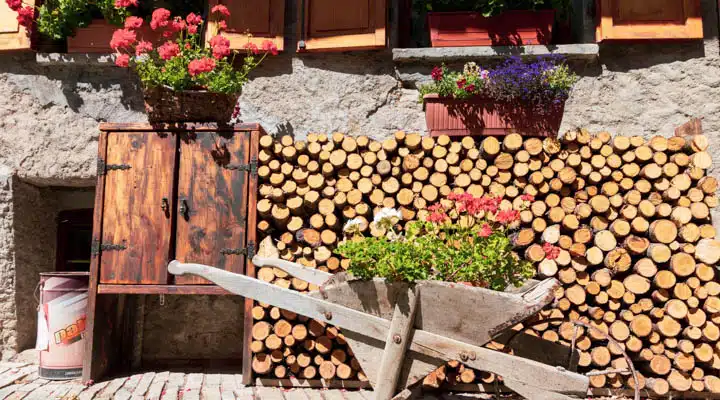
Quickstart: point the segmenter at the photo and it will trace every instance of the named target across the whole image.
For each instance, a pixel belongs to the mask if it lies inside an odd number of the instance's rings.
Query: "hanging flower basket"
[[[475,135],[506,135],[512,133],[518,133],[529,136],[557,136],[563,115],[565,101],[549,104],[541,109],[536,106],[520,102],[504,103],[482,97],[475,97],[468,99],[458,99],[450,97],[441,97],[436,94],[428,94],[423,96],[427,128],[432,136],[448,135],[452,136]]]
[[[554,10],[515,10],[513,11],[506,11],[498,15],[487,17],[478,12],[434,12],[428,13],[428,22],[432,47],[481,46],[499,46],[546,45],[551,43],[555,12]]]
[[[233,94],[215,93],[204,90],[194,90],[176,91],[166,87],[145,88],[144,92],[145,108],[150,122],[213,122],[224,123],[229,122],[232,117],[240,94]]]

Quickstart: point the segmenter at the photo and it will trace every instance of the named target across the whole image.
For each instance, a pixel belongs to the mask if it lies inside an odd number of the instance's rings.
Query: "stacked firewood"
[[[345,270],[349,263],[332,252],[343,237],[342,228],[347,219],[360,218],[365,235],[385,234],[371,223],[374,211],[385,206],[399,209],[406,221],[425,218],[427,208],[452,192],[503,197],[500,207],[520,209],[521,224],[512,238],[519,254],[536,265],[538,278],[555,277],[562,283],[555,306],[516,328],[551,341],[575,345],[580,352],[579,365],[582,371],[624,369],[624,351],[639,369],[640,385],[661,395],[670,391],[720,391],[720,285],[715,268],[720,258],[720,246],[710,221],[710,210],[717,205],[717,179],[705,174],[711,163],[706,136],[641,138],[580,131],[568,131],[562,138],[525,138],[516,134],[500,137],[450,139],[444,136],[434,138],[400,132],[383,142],[340,134],[310,134],[305,142],[267,136],[260,138],[258,224],[259,239],[269,236],[275,241],[281,257],[309,267],[333,272]],[[337,329],[260,303],[252,310],[256,323],[252,333],[253,369],[259,376],[367,380]],[[492,382],[497,378],[451,363],[425,380],[431,387],[449,379],[458,382]],[[258,278],[300,291],[315,289],[310,285],[272,268],[259,268]],[[627,374],[594,375],[590,384],[595,387],[632,387],[635,383]],[[563,319],[584,321],[594,329],[577,328]],[[560,250],[547,257],[549,244]]]

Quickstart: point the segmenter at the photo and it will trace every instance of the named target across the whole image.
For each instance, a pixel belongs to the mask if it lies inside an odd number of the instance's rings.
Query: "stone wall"
[[[0,314],[3,357],[30,345],[31,331],[20,332],[15,325],[18,316],[27,317],[29,310],[14,301],[27,299],[33,287],[19,282],[16,300],[16,270],[19,278],[52,266],[54,231],[45,229],[39,241],[30,225],[47,227],[53,212],[43,201],[43,191],[20,185],[18,201],[13,200],[13,180],[39,186],[94,186],[98,122],[144,122],[145,118],[137,79],[130,71],[96,64],[38,62],[34,54],[0,55],[0,161],[0,196]],[[584,126],[596,130],[647,136],[672,134],[674,127],[693,117],[701,117],[715,154],[720,148],[720,52],[718,48],[717,1],[702,0],[706,38],[704,42],[602,45],[598,59],[578,69],[582,76],[567,102],[562,129]],[[302,138],[309,132],[344,132],[382,138],[399,129],[425,132],[425,119],[414,83],[399,79],[398,67],[389,51],[335,53],[298,55],[289,50],[260,67],[240,98],[241,120],[261,123],[271,134],[290,134]],[[237,353],[242,343],[234,323],[242,317],[240,303],[234,300],[184,297],[171,299],[166,307],[147,306],[145,349],[149,356],[160,359],[186,352],[195,358]],[[289,28],[286,49],[294,49],[294,33]],[[171,340],[164,340],[160,330],[176,331]],[[198,333],[187,321],[188,315],[205,333]],[[18,206],[23,214],[17,218]]]

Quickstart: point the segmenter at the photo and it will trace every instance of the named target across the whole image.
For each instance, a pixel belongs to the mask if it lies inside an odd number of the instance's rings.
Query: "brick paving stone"
[[[349,390],[342,393],[346,400],[366,400],[366,399],[360,391],[356,390]]]
[[[145,397],[148,400],[159,400],[162,394],[162,392],[169,378],[170,373],[166,371],[165,372],[157,373],[155,375]]]
[[[82,392],[81,392],[79,396],[79,400],[90,400],[94,398],[96,394],[102,390],[109,385],[110,381],[105,381],[93,385],[87,388]]]
[[[253,387],[244,387],[239,389],[235,390],[235,395],[237,400],[254,400],[255,396]]]
[[[4,388],[0,389],[0,400],[4,400],[7,397],[15,392],[25,384],[20,383],[18,384],[14,384],[7,386]]]
[[[306,393],[304,389],[290,389],[284,393],[286,400],[310,400]]]
[[[313,400],[323,400],[322,394],[321,393],[326,389],[319,389],[305,388],[303,390],[308,399]]]
[[[260,400],[284,400],[284,397],[282,391],[276,388],[268,387],[256,387],[255,390],[256,397]]]
[[[12,368],[8,370],[4,373],[0,375],[0,388],[10,385],[14,383],[18,380],[34,372],[37,373],[37,366],[31,366],[33,365],[19,368]]]
[[[76,400],[80,393],[87,387],[80,382],[74,381],[68,384],[68,389],[64,396],[61,400]]]
[[[187,375],[185,386],[181,388],[182,392],[182,400],[200,400],[201,391],[205,377],[204,374],[198,373],[194,373]]]
[[[50,396],[62,383],[45,383],[37,389],[29,393],[24,399],[27,400],[47,400]]]
[[[155,372],[150,372],[141,375],[140,379],[132,392],[132,396],[131,398],[136,400],[140,400],[144,399],[145,392],[146,394],[155,376]]]
[[[168,382],[162,392],[160,399],[163,400],[177,400],[179,395],[179,391],[181,390],[181,387],[169,382]]]

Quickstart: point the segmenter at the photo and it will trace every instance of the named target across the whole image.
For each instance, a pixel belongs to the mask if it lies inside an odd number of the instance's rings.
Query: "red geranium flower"
[[[159,28],[164,28],[169,24],[169,20],[171,16],[171,13],[168,9],[160,8],[153,11],[151,20],[150,25],[151,29],[155,30]]]
[[[216,12],[226,17],[230,17],[230,13],[226,6],[222,5],[216,5],[211,9],[211,13],[216,13]]]
[[[471,93],[474,91],[475,91],[476,87],[474,84],[470,84],[465,87],[466,92]]]
[[[117,29],[113,34],[112,38],[110,42],[110,47],[114,50],[116,50],[130,47],[131,45],[135,43],[137,39],[136,34],[134,31],[127,29]]]
[[[465,78],[461,78],[456,81],[456,83],[458,88],[463,89],[465,85],[467,82]]]
[[[196,14],[191,12],[191,13],[187,15],[186,20],[188,25],[198,25],[202,23],[203,22],[202,17]]]
[[[135,0],[115,0],[115,4],[114,2],[116,8],[124,8],[132,6],[137,6],[139,1]]]
[[[127,54],[118,54],[115,60],[115,65],[120,67],[127,68],[129,65],[130,56]]]
[[[218,22],[218,28],[221,32],[222,31],[227,29],[227,22],[222,20]]]
[[[221,35],[215,35],[210,39],[209,43],[211,47],[220,46],[224,46],[229,47],[230,45],[230,40],[225,37]]]
[[[524,194],[521,196],[521,200],[525,201],[529,201],[530,202],[534,201],[534,196],[530,194]]]
[[[32,26],[34,19],[35,12],[35,8],[30,6],[25,6],[27,7],[19,8],[18,13],[17,20],[19,24],[29,30]]]
[[[198,25],[188,25],[187,29],[189,34],[196,34],[198,31]]]
[[[148,52],[152,50],[153,46],[151,42],[147,41],[140,41],[136,46],[135,51],[136,49],[136,56],[139,56]]]
[[[141,27],[143,23],[143,19],[139,17],[131,16],[130,16],[125,20],[124,27],[127,29],[136,29]]]
[[[9,8],[12,10],[17,12],[18,11],[22,8],[22,0],[6,0],[6,2]]]
[[[433,212],[425,219],[429,222],[436,223],[441,223],[445,221],[448,218],[446,214],[442,212]]]
[[[220,45],[212,48],[212,53],[214,58],[218,59],[218,60],[230,55],[231,54],[231,50],[229,47]]]
[[[549,243],[545,243],[542,248],[545,253],[545,258],[550,260],[554,260],[558,257],[560,252],[560,248],[553,245]]]
[[[189,63],[188,68],[189,73],[191,76],[195,76],[201,73],[211,72],[216,66],[215,60],[211,58],[203,58],[201,59],[194,60]]]
[[[479,232],[478,231],[478,236],[483,237],[485,238],[490,236],[492,233],[493,232],[492,229],[489,224],[485,223],[481,228]]]
[[[518,221],[520,217],[519,211],[515,210],[502,210],[497,213],[496,220],[501,223],[505,224],[509,224]]]
[[[243,47],[248,50],[254,54],[258,54],[259,52],[258,46],[254,44],[249,42]]]
[[[431,73],[431,76],[434,81],[438,81],[442,80],[443,76],[443,72],[442,68],[435,66],[437,67],[434,67]]]
[[[273,55],[277,55],[278,53],[277,47],[273,42],[269,40],[265,40],[262,44],[262,49],[267,52],[269,52]]]
[[[163,60],[168,60],[179,54],[180,50],[178,44],[170,41],[168,41],[162,45],[157,49],[160,56]]]

